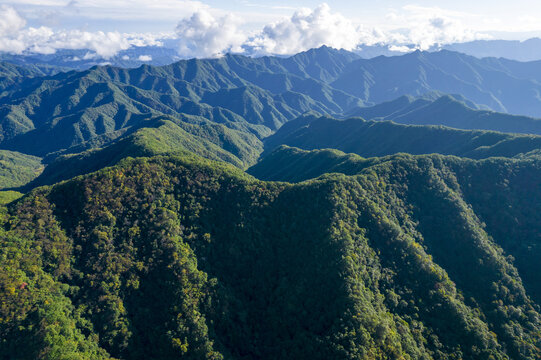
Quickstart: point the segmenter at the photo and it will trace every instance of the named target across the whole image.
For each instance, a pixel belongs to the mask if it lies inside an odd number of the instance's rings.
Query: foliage
[[[0,189],[15,188],[26,184],[38,176],[43,169],[40,158],[15,152],[3,150],[0,150]]]
[[[341,120],[323,116],[306,115],[284,125],[273,135],[265,139],[265,152],[269,153],[280,145],[286,145],[307,150],[331,148],[366,157],[383,156],[398,153],[423,154],[437,153],[479,159],[491,157],[514,157],[541,148],[541,136],[520,134],[509,134],[490,131],[474,130],[461,130],[437,126],[404,125],[386,121],[368,121],[358,118],[353,118]]]
[[[39,188],[10,206],[3,216],[5,240],[1,244],[0,286],[3,303],[0,326],[2,354],[8,358],[112,357],[135,359],[209,358],[420,359],[534,359],[540,357],[539,313],[533,283],[521,279],[533,275],[503,254],[507,245],[494,238],[462,196],[461,173],[477,162],[435,156],[423,157],[401,156],[371,163],[354,176],[331,175],[295,185],[258,181],[227,165],[187,155],[122,160],[118,165],[47,188]],[[521,163],[525,171],[537,171],[532,161]],[[495,169],[503,160],[492,160],[485,165]]]

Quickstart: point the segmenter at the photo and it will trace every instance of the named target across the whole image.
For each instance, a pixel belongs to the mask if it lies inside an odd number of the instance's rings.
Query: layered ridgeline
[[[79,175],[86,174],[117,163],[123,158],[191,152],[209,159],[224,161],[244,169],[247,164],[254,164],[265,147],[264,156],[282,144],[308,149],[335,148],[365,156],[384,156],[399,153],[425,154],[436,153],[453,155],[477,159],[497,156],[510,157],[528,157],[537,156],[541,147],[541,137],[533,135],[522,135],[483,131],[459,130],[435,126],[420,126],[402,125],[386,121],[365,121],[358,118],[341,121],[336,119],[311,115],[306,115],[286,124],[275,134],[261,141],[252,135],[230,129],[223,125],[205,121],[190,123],[172,117],[158,117],[145,121],[145,126],[100,148],[83,151],[79,153],[55,156],[53,160],[45,159],[48,164],[43,172],[29,183],[22,184],[26,190],[41,185],[48,185]]]
[[[418,126],[397,124],[389,121],[367,121],[357,118],[341,120],[307,114],[284,125],[274,135],[261,140],[254,135],[197,117],[184,116],[180,119],[168,116],[158,116],[145,120],[140,127],[99,148],[85,150],[85,146],[72,147],[72,154],[55,154],[43,159],[47,165],[41,174],[31,167],[24,168],[24,174],[14,172],[17,168],[0,168],[0,176],[14,179],[8,184],[5,180],[3,188],[20,188],[29,189],[41,185],[48,185],[109,166],[114,165],[124,158],[189,152],[209,159],[225,161],[242,169],[255,163],[264,149],[266,154],[283,144],[307,149],[333,148],[356,153],[365,157],[390,155],[398,153],[424,154],[437,153],[479,159],[497,156],[520,158],[538,156],[541,148],[541,136],[509,134],[487,131],[460,130],[438,126]],[[39,171],[43,169],[38,158],[31,157],[39,167]],[[27,181],[23,182],[16,180],[16,176]],[[26,174],[34,174],[30,178]]]
[[[368,106],[392,100],[402,95],[420,95],[430,92],[461,94],[469,105],[479,104],[482,108],[541,117],[541,103],[538,99],[540,64],[536,62],[525,63],[495,59],[479,59],[447,51],[435,53],[416,53],[395,57],[381,57],[365,60],[352,53],[323,47],[285,58],[271,57],[254,58],[232,55],[217,59],[181,61],[167,66],[144,66],[134,69],[123,69],[109,66],[95,67],[85,71],[73,71],[44,77],[42,72],[5,64],[7,76],[2,78],[0,104],[0,148],[42,157],[53,154],[79,152],[82,146],[86,149],[102,146],[147,124],[146,120],[158,116],[168,116],[189,122],[205,121],[221,124],[232,130],[246,133],[258,140],[269,135],[285,123],[309,111],[330,115],[347,114],[361,106]],[[459,109],[454,112],[443,106],[431,113],[425,113],[422,122],[440,124],[438,118],[446,125],[468,128],[480,128],[511,132],[538,132],[537,122],[532,119],[507,117],[492,113],[463,120],[467,114]],[[453,115],[454,119],[443,117],[442,111]],[[247,165],[253,164],[250,160],[240,159]]]
[[[541,88],[541,61],[521,62],[503,59],[490,58],[478,59],[474,57],[454,52],[444,50],[439,52],[416,52],[402,56],[390,57],[383,56],[370,59],[361,59],[351,62],[331,85],[336,88],[358,97],[366,103],[378,103],[392,100],[403,95],[419,96],[431,91],[438,91],[449,94],[460,94],[470,101],[496,111],[536,117],[541,117],[540,99],[537,95]]]
[[[0,227],[0,359],[173,359],[181,357],[197,359],[541,359],[541,288],[539,282],[541,247],[541,136],[468,129],[483,128],[512,132],[538,133],[537,120],[485,111],[493,106],[476,95],[510,101],[504,85],[524,86],[523,77],[534,92],[536,64],[474,59],[448,52],[362,60],[350,53],[321,47],[289,58],[226,56],[220,59],[183,61],[167,66],[129,69],[102,67],[53,75],[8,66],[0,103],[0,187],[27,190],[44,184],[25,195],[10,190],[0,194]],[[382,76],[395,61],[420,62],[402,79]],[[465,96],[404,98],[377,106],[367,106],[408,93],[418,95],[435,89]],[[303,114],[308,112],[360,115],[375,121]],[[441,72],[444,66],[457,74],[454,84]],[[240,170],[256,163],[262,151],[265,156],[249,170],[258,180]],[[359,81],[359,68],[364,76],[357,89],[344,80]],[[407,152],[414,154],[440,153],[463,157],[397,154]],[[464,130],[432,125],[431,119]],[[320,148],[336,148],[366,157]],[[518,92],[521,101],[535,103]],[[459,87],[441,89],[441,83]]]
[[[361,117],[367,120],[390,120],[397,123],[419,125],[441,125],[458,129],[472,129],[489,130],[512,133],[534,134],[541,135],[541,119],[503,113],[480,109],[477,105],[458,95],[443,95],[431,93],[416,97],[406,95],[391,101],[368,107],[357,107],[347,112],[344,117]]]
[[[402,152],[413,154],[427,154],[436,153],[478,159],[493,157],[518,157],[531,152],[535,152],[541,148],[541,136],[520,134],[509,134],[491,131],[471,130],[461,130],[439,126],[402,125],[389,121],[367,121],[360,118],[353,118],[341,120],[324,116],[306,115],[284,125],[273,135],[265,139],[265,149],[267,153],[282,145],[286,145],[307,150],[330,148],[350,153],[355,153],[364,157],[384,156]]]
[[[2,212],[0,259],[0,356],[7,359],[66,358],[172,359],[182,357],[197,359],[366,359],[535,359],[541,357],[540,317],[539,256],[541,165],[535,161],[492,160],[480,162],[435,156],[390,158],[363,168],[357,176],[333,175],[295,185],[259,181],[230,166],[190,156],[126,160],[114,167],[50,187],[37,189]],[[513,223],[508,233],[502,220]]]
[[[260,137],[268,135],[282,124],[308,111],[327,113],[338,113],[360,104],[359,99],[326,85],[356,56],[350,53],[324,49],[300,54],[288,59],[272,58],[255,59],[239,56],[227,56],[219,59],[203,60],[192,59],[161,67],[142,66],[136,69],[123,69],[112,67],[95,67],[87,71],[62,73],[48,77],[24,79],[19,86],[11,86],[0,99],[0,147],[7,149],[42,156],[82,145],[94,146],[108,142],[121,136],[131,129],[144,126],[144,121],[153,116],[166,115],[182,119],[187,116],[194,116]]]

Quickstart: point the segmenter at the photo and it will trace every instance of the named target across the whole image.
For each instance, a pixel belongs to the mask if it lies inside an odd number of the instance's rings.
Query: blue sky
[[[406,45],[424,49],[435,44],[493,38],[520,39],[541,35],[541,2],[521,0],[508,1],[466,0],[443,1],[371,0],[352,1],[338,0],[326,2],[308,0],[273,1],[255,0],[207,1],[173,0],[0,0],[0,51],[19,53],[25,51],[51,53],[60,48],[88,48],[103,57],[113,56],[118,51],[134,45],[159,45],[166,38],[178,40],[178,49],[182,56],[215,56],[227,51],[285,54],[324,44],[331,46],[352,49],[361,44],[382,44],[402,48]]]

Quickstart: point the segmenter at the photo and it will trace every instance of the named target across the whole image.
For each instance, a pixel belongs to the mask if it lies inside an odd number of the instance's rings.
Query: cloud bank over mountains
[[[286,55],[325,45],[354,51],[363,45],[385,45],[396,51],[426,50],[436,45],[488,38],[485,34],[470,29],[461,22],[461,15],[438,8],[425,8],[417,6],[404,6],[399,13],[391,11],[388,15],[389,23],[398,25],[393,29],[369,28],[331,9],[328,4],[324,3],[312,9],[303,8],[294,11],[292,15],[267,24],[259,30],[246,31],[243,26],[245,20],[232,13],[218,13],[206,6],[194,7],[192,14],[181,19],[172,33],[129,33],[75,30],[55,30],[49,26],[29,27],[25,18],[11,6],[4,5],[0,6],[0,51],[18,54],[26,52],[44,54],[51,54],[60,49],[89,49],[95,56],[107,59],[134,46],[162,46],[164,39],[173,40],[177,43],[178,55],[183,58],[198,57],[217,57],[229,52],[251,55],[265,55],[269,54]]]
[[[339,49],[354,50],[363,45],[387,45],[396,50],[410,51],[415,49],[426,50],[437,45],[489,38],[486,34],[480,33],[466,27],[459,19],[460,15],[454,13],[446,14],[446,10],[435,8],[426,8],[415,6],[405,6],[402,14],[391,13],[388,19],[410,26],[387,31],[376,28],[367,28],[338,13],[333,12],[328,4],[324,3],[313,9],[302,9],[295,11],[291,17],[282,19],[264,26],[262,30],[253,34],[243,34],[239,26],[240,20],[230,14],[216,19],[206,10],[200,10],[190,17],[180,21],[177,27],[177,34],[180,40],[180,55],[201,57],[216,56],[229,52],[245,53],[251,55],[286,55],[325,45]]]

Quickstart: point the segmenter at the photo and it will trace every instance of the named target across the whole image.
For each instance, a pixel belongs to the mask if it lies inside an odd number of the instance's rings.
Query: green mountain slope
[[[113,140],[128,129],[139,126],[141,122],[151,116],[166,115],[180,118],[184,115],[202,116],[209,120],[262,137],[268,135],[284,123],[308,111],[327,113],[338,113],[360,104],[358,99],[341,91],[332,88],[323,81],[342,70],[355,56],[348,53],[326,49],[321,49],[287,59],[273,58],[256,59],[231,55],[220,59],[198,60],[194,59],[160,67],[142,66],[136,69],[123,69],[111,67],[96,67],[80,72],[73,71],[40,78],[27,78],[23,73],[19,84],[11,86],[0,96],[0,144],[2,148],[43,156],[91,141],[97,137],[107,137]],[[329,71],[317,71],[330,64],[335,64]],[[51,143],[50,137],[57,140]]]
[[[482,108],[531,115],[540,114],[541,104],[534,95],[540,91],[536,71],[540,63],[522,63],[497,59],[478,59],[448,51],[433,53],[416,53],[390,58],[359,59],[352,53],[321,47],[287,58],[272,57],[252,58],[230,54],[218,59],[188,60],[157,67],[145,65],[135,69],[124,69],[108,66],[47,76],[45,71],[38,69],[26,69],[5,63],[0,68],[0,88],[0,148],[42,157],[85,144],[108,143],[140,127],[149,117],[165,115],[181,119],[185,115],[199,116],[233,129],[256,135],[261,139],[276,131],[281,125],[309,111],[328,115],[351,114],[390,119],[400,123],[435,124],[467,129],[487,129],[507,132],[539,134],[538,120],[484,111],[472,111],[459,102],[464,102],[470,107],[477,102]],[[435,92],[458,94],[455,102],[449,98],[440,99],[430,104],[424,99],[412,102],[406,98],[394,103],[382,104],[369,109],[359,107],[391,100],[403,95],[424,96]]]
[[[515,133],[521,133],[541,135],[541,119],[527,117],[471,108],[472,104],[466,104],[464,100],[450,95],[444,95],[432,101],[424,98],[417,99],[410,96],[401,97],[395,100],[370,107],[353,109],[347,113],[347,117],[359,116],[367,120],[391,120],[397,123],[420,125],[440,125],[460,129],[476,129]]]
[[[487,230],[508,253],[515,257],[518,269],[524,269],[523,278],[528,284],[532,296],[539,302],[541,298],[541,289],[537,276],[541,268],[534,259],[541,254],[540,220],[538,216],[541,206],[535,196],[529,197],[530,192],[536,193],[541,185],[537,174],[541,168],[540,158],[524,159],[489,159],[481,161],[475,161],[451,157],[431,156],[432,160],[442,163],[445,172],[452,173],[461,195],[485,223]],[[264,158],[247,172],[263,180],[298,182],[319,177],[324,174],[334,172],[349,175],[361,174],[372,170],[374,166],[385,167],[391,164],[408,164],[421,161],[425,157],[416,157],[406,154],[402,154],[379,158],[366,159],[354,154],[347,154],[334,150],[318,150],[308,151],[282,146]],[[409,170],[411,165],[402,165]]]
[[[333,175],[296,185],[258,181],[229,166],[187,156],[129,160],[111,168],[50,187],[40,188],[12,205],[2,216],[4,241],[0,245],[0,336],[1,355],[20,358],[45,357],[159,359],[187,358],[346,359],[371,358],[462,359],[538,359],[540,344],[538,302],[531,276],[538,270],[525,256],[514,262],[507,248],[514,240],[502,241],[488,221],[485,226],[462,192],[464,175],[479,165],[479,172],[493,171],[496,176],[468,178],[471,185],[496,186],[508,180],[507,201],[520,201],[517,185],[528,185],[530,205],[540,204],[538,163],[524,161],[515,176],[508,173],[504,160],[478,162],[438,156],[409,157],[375,164],[356,176]],[[533,255],[539,240],[523,232],[526,255]],[[517,224],[517,233],[525,229],[528,224]],[[535,176],[525,179],[521,170]]]
[[[403,152],[413,154],[426,154],[435,153],[480,159],[497,156],[512,157],[541,148],[541,137],[533,135],[525,135],[509,134],[487,131],[460,130],[436,126],[403,125],[387,121],[368,121],[358,118],[339,120],[326,117],[320,117],[309,115],[297,119],[286,124],[273,135],[265,139],[265,151],[271,151],[282,144],[309,150],[327,148],[331,148],[360,155],[364,157],[383,156]]]
[[[43,169],[43,165],[41,163],[41,159],[36,157],[14,152],[4,150],[0,150],[0,190],[8,188],[15,188],[26,184],[38,176]]]
[[[167,117],[163,118],[160,117],[152,120],[144,127],[100,149],[93,149],[73,154],[60,155],[47,165],[42,174],[25,187],[30,188],[42,185],[48,185],[80,175],[89,173],[105,167],[114,165],[124,158],[131,157],[149,157],[161,154],[190,153],[199,155],[208,159],[224,161],[243,169],[256,161],[262,149],[262,144],[255,136],[242,133],[237,133],[221,125],[212,123],[188,124]]]
[[[339,150],[331,149],[303,150],[285,145],[281,145],[260,159],[258,163],[247,169],[248,173],[261,180],[270,181],[299,182],[316,178],[327,173],[341,173],[347,175],[356,175],[366,168],[382,162],[408,155],[404,154],[398,154],[384,157],[368,158],[364,158],[356,154],[347,154]]]

